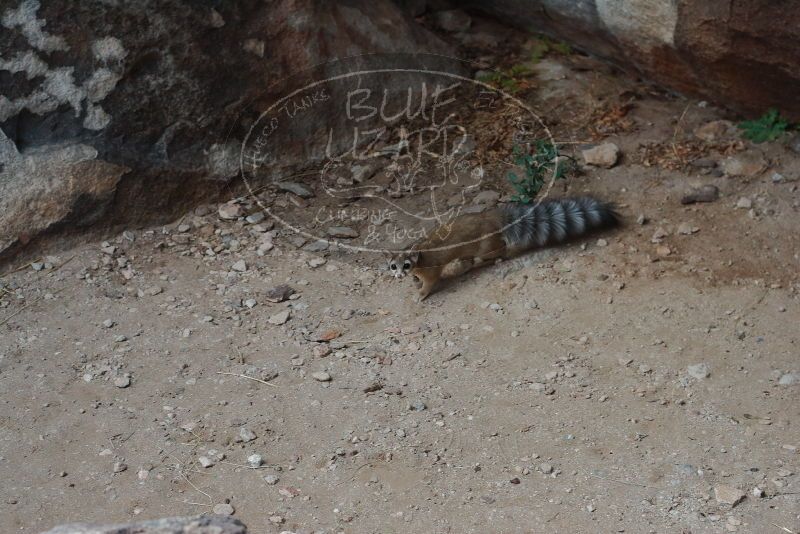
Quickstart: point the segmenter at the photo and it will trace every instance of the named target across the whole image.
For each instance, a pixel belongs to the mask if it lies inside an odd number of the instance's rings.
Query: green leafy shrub
[[[771,109],[756,120],[746,121],[741,122],[738,126],[742,131],[742,136],[756,143],[760,143],[774,140],[778,138],[789,129],[790,125],[788,121],[780,116],[779,112],[775,109]]]
[[[553,173],[555,179],[563,179],[571,166],[565,162],[558,160],[559,155],[557,147],[548,140],[537,140],[534,144],[532,153],[515,144],[512,150],[514,164],[522,168],[524,172],[524,176],[519,176],[513,171],[508,171],[507,178],[516,192],[511,199],[516,202],[532,203],[541,190],[549,173]]]

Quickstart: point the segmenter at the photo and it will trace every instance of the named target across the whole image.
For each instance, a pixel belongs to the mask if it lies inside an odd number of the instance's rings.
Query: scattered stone
[[[281,516],[277,515],[273,515],[269,517],[269,521],[274,524],[278,525],[283,523],[285,519]]]
[[[163,289],[159,286],[152,286],[148,288],[147,288],[144,293],[149,296],[155,296],[162,293]]]
[[[684,222],[679,224],[677,231],[679,234],[686,235],[690,235],[698,232],[699,228],[690,224],[691,223]]]
[[[333,340],[341,336],[341,332],[335,329],[329,329],[322,332],[316,336],[316,341],[324,342],[328,342]]]
[[[582,151],[582,155],[586,164],[606,168],[611,168],[617,163],[619,156],[619,149],[615,143],[605,143]]]
[[[111,319],[107,319],[103,321],[102,326],[105,328],[110,328],[114,327],[116,323],[112,320]]]
[[[699,363],[697,364],[689,365],[687,369],[688,374],[692,377],[699,380],[705,379],[710,376],[710,370],[709,366],[705,363]]]
[[[778,384],[784,386],[790,386],[800,384],[800,373],[794,372],[789,372],[791,373],[786,373],[780,376],[779,381],[778,379]]]
[[[125,471],[129,468],[128,467],[124,462],[115,462],[113,466],[113,472],[116,473],[120,473]]]
[[[464,32],[468,30],[472,23],[471,17],[463,11],[458,9],[451,10],[439,11],[433,15],[433,20],[437,27],[447,32]]]
[[[326,344],[314,345],[313,352],[314,356],[319,358],[323,358],[327,356],[332,352],[332,348]]]
[[[203,468],[209,468],[215,465],[215,461],[210,458],[205,456],[199,456],[198,461]]]
[[[702,125],[695,129],[694,134],[700,140],[711,143],[724,139],[732,137],[736,135],[736,129],[731,121],[723,120],[714,120]]]
[[[539,471],[544,474],[551,474],[553,471],[553,467],[551,464],[547,463],[541,463],[539,467]]]
[[[226,220],[235,220],[244,215],[244,212],[241,206],[235,203],[228,202],[230,203],[221,204],[218,209],[218,214],[221,219]]]
[[[637,218],[637,224],[642,225],[646,224],[648,221],[647,217],[643,214],[639,214]]]
[[[693,189],[681,198],[681,203],[685,205],[689,204],[713,202],[719,198],[719,190],[716,186],[709,184]]]
[[[254,441],[257,437],[255,433],[246,427],[240,427],[239,434],[239,439],[244,442],[249,442]]]
[[[762,489],[758,487],[754,487],[752,491],[752,495],[757,498],[761,498],[764,497],[765,493]]]
[[[734,507],[742,501],[746,496],[744,492],[734,487],[726,485],[718,485],[714,487],[714,492],[716,501],[721,504],[726,504]]]
[[[264,296],[269,301],[273,303],[279,303],[287,300],[291,295],[295,293],[294,289],[287,285],[279,285],[267,291]]]
[[[44,263],[42,262],[34,262],[30,264],[31,268],[35,271],[40,271],[44,269]]]
[[[327,230],[327,234],[332,237],[339,238],[344,238],[348,239],[355,238],[359,237],[359,233],[355,230],[349,227],[341,226],[336,227],[329,227]]]
[[[308,261],[308,264],[312,269],[317,268],[328,262],[325,258],[318,257],[314,257]]]
[[[799,134],[797,135],[796,135],[790,140],[788,145],[790,149],[791,150],[796,153],[800,154],[800,134]]]
[[[265,219],[265,215],[262,211],[258,211],[246,217],[246,222],[253,225],[257,224],[261,222]]]
[[[247,266],[245,260],[238,260],[238,261],[234,263],[231,267],[232,270],[236,272],[246,272],[247,270]]]
[[[292,193],[304,199],[312,198],[315,194],[309,190],[304,186],[298,183],[294,182],[279,182],[276,184],[279,190]]]
[[[257,305],[257,301],[254,299],[250,298],[250,299],[245,300],[244,304],[248,309],[252,309],[253,308]]]
[[[365,393],[371,393],[382,390],[383,388],[383,383],[379,381],[375,381],[370,383],[361,390]]]
[[[500,197],[500,193],[496,191],[490,190],[482,191],[475,196],[473,200],[473,204],[484,204],[493,205],[497,203]]]
[[[269,485],[274,485],[278,483],[280,479],[277,475],[271,474],[269,474],[264,476],[264,481]]]
[[[316,381],[323,382],[329,382],[333,379],[332,378],[330,374],[324,371],[313,372],[312,376]]]
[[[213,513],[217,515],[225,516],[229,516],[235,514],[235,509],[231,504],[227,503],[222,503],[214,505],[213,509]]]
[[[780,183],[784,181],[785,177],[781,174],[777,172],[774,172],[771,177],[771,181],[774,183]]]
[[[283,325],[289,320],[290,316],[290,310],[285,310],[270,316],[268,320],[269,323],[275,325]]]
[[[660,245],[656,247],[656,254],[659,256],[664,257],[669,256],[672,252],[672,251],[669,246],[664,245]]]
[[[741,209],[748,209],[752,208],[752,201],[750,198],[746,197],[740,197],[736,204],[736,208]]]
[[[263,459],[261,455],[257,454],[253,454],[249,456],[248,455],[247,461],[248,465],[252,468],[257,468],[261,466],[263,462]]]
[[[308,252],[316,253],[323,252],[329,249],[329,242],[325,240],[317,240],[310,243],[305,244],[302,249]]]
[[[423,411],[427,409],[427,407],[425,403],[420,400],[417,400],[409,404],[409,409],[415,411]]]
[[[721,162],[720,166],[726,176],[756,176],[766,169],[767,165],[763,155],[760,152],[754,151],[740,153],[726,158]]]
[[[114,379],[114,385],[119,388],[128,388],[131,384],[131,380],[130,375],[125,374]]]
[[[663,239],[669,236],[669,232],[663,228],[659,226],[656,230],[651,238],[651,243],[662,243]]]

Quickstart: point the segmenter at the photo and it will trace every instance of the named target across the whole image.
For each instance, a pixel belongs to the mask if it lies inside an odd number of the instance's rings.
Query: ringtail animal
[[[414,243],[408,250],[389,259],[389,272],[397,279],[410,274],[419,281],[419,300],[423,300],[433,291],[440,280],[445,267],[456,262],[462,264],[461,273],[482,263],[501,258],[508,258],[533,249],[560,243],[597,230],[614,227],[620,223],[620,217],[612,203],[603,202],[591,197],[572,197],[574,198],[549,199],[534,205],[515,203],[506,204],[485,212],[464,214],[439,227],[428,236]],[[469,265],[465,270],[463,264]]]

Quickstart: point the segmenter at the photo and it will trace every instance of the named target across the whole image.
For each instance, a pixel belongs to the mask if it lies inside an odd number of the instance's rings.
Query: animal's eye
[[[395,263],[391,263],[390,265],[390,269],[392,270],[396,270],[397,269],[397,265]]]
[[[407,260],[406,260],[403,265],[404,269],[409,269],[411,266],[411,262]]]

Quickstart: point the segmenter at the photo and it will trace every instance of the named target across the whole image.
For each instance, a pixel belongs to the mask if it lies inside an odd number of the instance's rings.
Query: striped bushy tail
[[[613,227],[620,223],[620,218],[613,204],[599,201],[591,197],[574,197],[576,198],[548,199],[536,205],[510,204],[504,207],[504,224],[503,237],[508,247],[519,250],[523,250],[560,243],[600,229]]]

